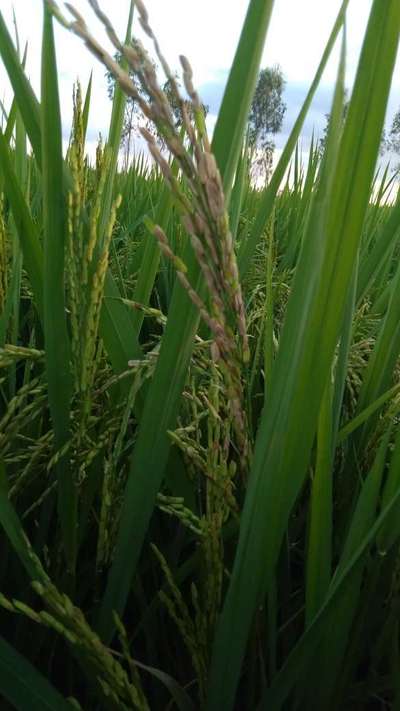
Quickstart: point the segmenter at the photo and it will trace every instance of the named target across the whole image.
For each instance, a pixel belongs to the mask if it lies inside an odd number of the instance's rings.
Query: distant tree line
[[[248,125],[248,143],[250,171],[253,179],[264,181],[268,179],[271,173],[275,148],[275,137],[281,130],[285,113],[287,108],[283,98],[284,89],[286,83],[280,66],[266,67],[260,71],[249,114]],[[133,140],[140,135],[140,127],[144,126],[152,132],[152,126],[147,123],[140,111],[136,101],[131,97],[127,97],[125,111],[122,138],[122,145],[124,153],[124,164],[128,166],[131,155]],[[380,155],[391,154],[400,158],[400,108],[393,118],[389,133],[383,131],[380,148]],[[181,112],[171,88],[171,83],[168,79],[162,87],[168,97],[175,119],[177,129],[181,126]],[[325,147],[329,128],[330,114],[326,114],[326,121],[322,137],[319,142],[321,154]],[[115,86],[115,79],[108,72],[107,77],[109,98],[113,98]],[[343,109],[343,123],[346,118],[350,101],[346,96]],[[144,91],[133,74],[131,78],[140,94]],[[210,109],[206,104],[202,106],[206,115]],[[396,165],[395,170],[399,169],[400,165]],[[177,75],[176,80],[179,86],[179,80]],[[190,102],[187,103],[190,111]],[[116,60],[121,59],[116,55]]]

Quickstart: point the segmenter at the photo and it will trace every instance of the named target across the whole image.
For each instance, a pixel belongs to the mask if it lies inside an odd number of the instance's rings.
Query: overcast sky
[[[178,55],[182,53],[188,56],[194,70],[195,80],[203,100],[210,106],[211,124],[217,112],[249,0],[147,0],[150,19],[171,66],[178,68]],[[262,66],[280,65],[286,80],[285,98],[287,109],[283,129],[277,141],[278,148],[282,146],[302,103],[317,66],[342,0],[276,0],[263,56]],[[107,132],[110,109],[103,69],[75,37],[59,26],[57,32],[57,51],[64,132],[67,137],[70,125],[72,84],[78,75],[84,86],[93,68],[94,76],[89,138],[93,143],[100,131],[104,136]],[[0,0],[0,7],[8,25],[12,29],[12,7],[16,14],[21,43],[29,42],[27,70],[36,91],[40,91],[40,60],[42,0]],[[351,0],[348,15],[348,49],[347,84],[350,88],[356,69],[360,47],[372,0]],[[303,141],[306,149],[313,127],[321,133],[325,122],[324,115],[329,109],[332,86],[335,79],[338,55],[336,50],[327,68],[305,126]],[[100,4],[119,32],[123,36],[130,0],[100,0]],[[104,35],[88,6],[87,0],[74,0],[75,7],[84,14],[95,34],[106,42]],[[398,62],[394,77],[388,116],[388,122],[400,103],[400,62]],[[0,66],[0,97],[8,99],[7,84],[4,72]]]

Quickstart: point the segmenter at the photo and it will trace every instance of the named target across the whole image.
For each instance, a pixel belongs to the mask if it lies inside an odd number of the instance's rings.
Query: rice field
[[[269,181],[261,189],[250,177],[247,122],[274,0],[250,0],[213,136],[208,137],[204,112],[188,59],[182,56],[180,85],[161,50],[142,0],[132,2],[125,39],[119,37],[95,0],[88,0],[88,19],[52,0],[44,0],[41,93],[34,95],[25,56],[0,10],[0,56],[12,86],[13,100],[2,109],[0,136],[0,686],[1,708],[21,711],[125,709],[179,711],[315,711],[400,709],[400,199],[396,175],[376,167],[400,35],[399,0],[373,0],[345,120],[346,14],[350,0],[343,0],[304,104]],[[92,85],[74,87],[72,131],[67,152],[63,148],[54,26],[61,23],[117,81],[107,141],[98,143],[95,161],[86,156]],[[324,151],[316,138],[304,165],[298,148],[304,122],[330,57],[337,44],[341,50]],[[123,167],[118,159],[127,97],[137,102],[147,127],[141,132],[148,148]],[[90,31],[90,6],[105,27],[116,54],[109,54]],[[154,48],[150,56],[135,36],[139,26]]]

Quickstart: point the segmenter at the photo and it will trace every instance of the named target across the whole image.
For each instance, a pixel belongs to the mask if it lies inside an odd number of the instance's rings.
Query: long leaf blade
[[[43,153],[43,211],[44,233],[44,287],[43,291],[44,313],[44,329],[49,403],[54,429],[56,446],[60,451],[70,439],[70,402],[72,394],[72,381],[70,369],[70,345],[67,330],[64,296],[64,275],[65,227],[63,175],[62,137],[52,16],[46,5],[44,11],[42,62],[42,133],[41,137]],[[70,570],[74,570],[76,557],[77,539],[77,492],[67,458],[63,455],[57,464],[58,488],[58,511],[64,542],[65,552]]]

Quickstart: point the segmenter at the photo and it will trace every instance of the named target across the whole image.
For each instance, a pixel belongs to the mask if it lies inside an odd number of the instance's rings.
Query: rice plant
[[[400,34],[399,0],[373,1],[345,120],[346,14],[351,0],[343,0],[304,103],[276,167],[265,186],[254,185],[248,159],[247,121],[274,1],[250,0],[215,129],[211,138],[189,60],[182,56],[179,82],[162,51],[143,0],[131,2],[125,39],[118,36],[97,0],[89,0],[87,17],[52,0],[43,0],[41,96],[36,96],[24,70],[30,56],[22,55],[0,12],[0,55],[14,92],[0,131],[0,540],[0,692],[4,709],[30,710],[171,709],[217,711],[235,709],[395,709],[400,707],[399,665],[400,537],[399,231],[400,207],[396,177],[376,168]],[[90,116],[92,81],[73,87],[73,124],[67,152],[63,152],[54,24],[83,43],[116,82],[108,138],[98,144],[94,162],[88,158],[86,137]],[[328,131],[322,148],[314,138],[306,165],[301,164],[299,148],[302,127],[334,47],[341,47]],[[127,96],[138,102],[147,150],[122,165],[118,161]],[[92,32],[89,9],[100,20],[114,49],[111,55]],[[147,51],[135,27],[146,35]]]

